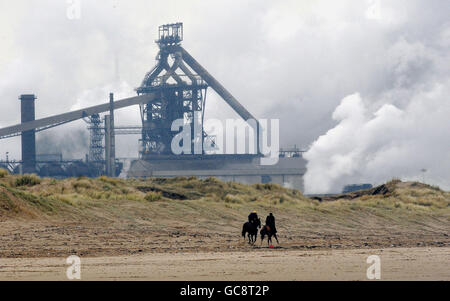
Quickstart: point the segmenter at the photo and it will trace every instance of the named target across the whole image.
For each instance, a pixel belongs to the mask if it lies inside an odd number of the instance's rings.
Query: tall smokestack
[[[36,147],[35,128],[24,132],[23,131],[21,136],[22,148],[22,173],[36,173]],[[21,122],[23,123],[33,121],[35,120],[35,95],[31,94],[29,95],[21,95],[19,98],[21,102]]]
[[[111,155],[111,145],[110,140],[111,136],[110,131],[111,131],[110,122],[111,120],[109,115],[105,115],[104,121],[105,123],[105,171],[107,176],[111,176],[111,159],[110,161]]]
[[[114,177],[116,176],[115,163],[115,133],[114,112],[114,94],[110,92],[110,125],[109,123],[110,129],[110,133],[109,131],[110,137],[110,142],[109,140],[110,146],[110,159],[109,157],[110,163],[110,177]]]

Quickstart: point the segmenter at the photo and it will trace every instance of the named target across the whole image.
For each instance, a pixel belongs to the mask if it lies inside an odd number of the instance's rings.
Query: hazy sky
[[[180,21],[184,23],[185,40],[182,45],[226,87],[257,118],[280,118],[281,146],[297,145],[310,150],[306,156],[310,161],[306,184],[310,192],[338,190],[343,184],[355,181],[377,183],[396,177],[408,179],[423,179],[450,189],[450,107],[450,18],[448,1],[416,1],[412,0],[294,1],[173,1],[121,0],[81,1],[80,19],[70,19],[67,11],[71,1],[61,0],[0,1],[0,127],[20,122],[18,95],[26,93],[36,93],[37,118],[107,101],[109,91],[115,92],[117,98],[134,95],[134,90],[154,64],[157,52],[156,39],[158,25]],[[79,138],[86,125],[80,121],[47,132],[46,139],[58,137],[70,145],[71,155],[82,157],[87,150],[85,144],[78,147],[70,142],[71,137]],[[210,90],[207,102],[207,117],[235,117],[234,113]],[[137,156],[138,137],[118,137],[118,156]],[[116,124],[140,124],[138,107],[119,111]],[[19,138],[0,141],[0,160],[8,150],[13,157],[20,158]]]

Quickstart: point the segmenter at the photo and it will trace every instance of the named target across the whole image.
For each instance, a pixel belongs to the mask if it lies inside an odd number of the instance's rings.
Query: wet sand
[[[381,260],[381,280],[450,280],[450,247],[421,247],[415,248],[354,249],[342,250],[314,250],[260,249],[249,252],[197,252],[155,253],[135,254],[128,256],[81,257],[81,280],[226,280],[248,280],[252,281],[267,280],[355,280],[360,281],[367,280],[366,273],[368,266],[366,260],[369,255],[379,255]],[[0,280],[67,280],[66,271],[68,265],[65,257],[53,258],[0,258]]]

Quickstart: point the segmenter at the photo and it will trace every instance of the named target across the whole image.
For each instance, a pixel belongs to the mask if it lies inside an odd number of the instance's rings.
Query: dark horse
[[[276,233],[273,233],[271,228],[269,226],[265,225],[264,225],[261,230],[260,232],[261,238],[261,245],[263,241],[265,236],[267,235],[268,237],[268,247],[272,242],[272,236],[274,236],[278,244],[279,244],[279,242]]]
[[[253,244],[256,242],[258,230],[261,226],[261,223],[260,219],[257,219],[254,223],[248,222],[244,223],[242,231],[242,235],[244,238],[245,241],[246,232],[248,235],[249,244]]]

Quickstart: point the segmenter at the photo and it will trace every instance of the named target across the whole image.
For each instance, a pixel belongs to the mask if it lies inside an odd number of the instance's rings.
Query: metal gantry
[[[178,119],[184,120],[184,124],[190,126],[191,132],[191,149],[194,154],[199,154],[193,150],[199,150],[200,154],[204,154],[203,145],[208,142],[208,145],[215,144],[212,137],[208,137],[203,128],[204,114],[207,87],[211,87],[246,121],[254,120],[256,125],[255,131],[257,139],[259,139],[259,124],[253,116],[211,75],[180,45],[183,39],[183,23],[160,25],[157,43],[160,49],[153,69],[147,73],[140,87],[136,89],[138,95],[144,95],[152,92],[157,98],[150,103],[140,105],[143,128],[142,132],[140,156],[143,160],[156,158],[160,155],[172,155],[171,142],[176,133],[171,131],[172,122]]]
[[[149,103],[140,105],[143,128],[142,132],[140,157],[147,160],[156,155],[172,155],[171,142],[175,134],[170,130],[173,120],[181,119],[192,128],[192,149],[194,149],[194,143],[199,142],[203,144],[202,132],[205,136],[202,126],[203,122],[197,118],[195,113],[199,112],[203,117],[207,84],[203,79],[192,71],[184,64],[179,46],[183,38],[183,28],[182,23],[163,25],[159,27],[159,37],[156,42],[160,48],[156,65],[145,77],[140,87],[136,89],[138,95],[150,93],[157,95],[157,99]],[[195,137],[194,128],[201,127],[200,137]]]
[[[89,117],[87,121],[89,125],[88,129],[90,133],[89,156],[89,162],[96,162],[100,163],[104,161],[104,147],[103,143],[104,139],[104,131],[102,125],[102,120],[99,114],[95,114]]]

